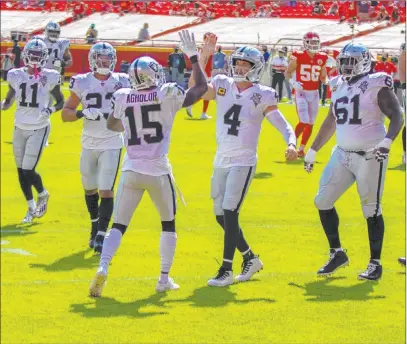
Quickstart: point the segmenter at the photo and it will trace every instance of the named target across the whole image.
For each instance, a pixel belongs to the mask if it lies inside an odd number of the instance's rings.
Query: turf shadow
[[[70,312],[79,313],[84,317],[89,318],[99,318],[117,316],[125,316],[139,318],[143,318],[160,315],[165,315],[169,313],[160,311],[153,312],[149,311],[141,312],[142,308],[150,306],[154,306],[165,307],[165,301],[161,301],[161,298],[165,297],[167,293],[155,293],[146,298],[130,302],[120,302],[112,298],[105,297],[99,298],[95,298],[94,301],[90,301],[82,304],[72,304],[70,307]]]
[[[100,256],[96,255],[93,255],[87,258],[86,259],[86,254],[90,252],[90,249],[86,249],[61,258],[52,263],[48,264],[30,264],[30,268],[41,268],[45,271],[52,272],[64,271],[68,271],[76,269],[96,268],[99,262]]]
[[[214,287],[205,286],[194,290],[193,294],[188,297],[184,299],[172,300],[167,300],[166,303],[190,303],[194,307],[208,307],[212,308],[228,306],[226,305],[230,304],[245,304],[253,302],[263,302],[272,303],[276,302],[275,300],[266,298],[237,299],[236,298],[237,293],[232,290],[231,287],[220,288]]]
[[[267,179],[272,177],[272,173],[266,172],[258,172],[260,173],[255,173],[254,178],[255,179]]]
[[[399,165],[392,167],[388,167],[388,170],[393,170],[406,171],[406,165],[402,164],[399,164]]]
[[[12,237],[25,236],[37,233],[37,231],[32,231],[32,227],[36,227],[39,223],[34,223],[22,225],[23,224],[11,224],[3,226],[0,228],[1,232],[0,237],[3,238],[8,237]]]
[[[331,283],[337,280],[345,279],[346,277],[330,277],[326,278],[322,278],[317,281],[309,282],[302,286],[292,282],[288,285],[304,290],[305,292],[306,301],[317,302],[331,302],[347,300],[359,301],[363,301],[375,299],[383,299],[386,297],[382,295],[372,295],[374,292],[374,286],[378,283],[373,281],[361,281],[358,283],[348,286],[342,286],[332,285]]]

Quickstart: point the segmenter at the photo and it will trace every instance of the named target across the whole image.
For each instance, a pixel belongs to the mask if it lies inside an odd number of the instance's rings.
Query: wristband
[[[197,63],[198,61],[198,56],[196,55],[194,55],[190,57],[191,64],[192,63]]]
[[[84,117],[83,112],[81,110],[77,110],[79,111],[76,111],[76,117],[79,119]]]

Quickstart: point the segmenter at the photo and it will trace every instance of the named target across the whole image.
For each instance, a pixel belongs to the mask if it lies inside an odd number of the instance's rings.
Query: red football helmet
[[[314,32],[309,32],[304,35],[303,40],[304,48],[312,53],[317,53],[320,49],[320,38],[318,34]]]

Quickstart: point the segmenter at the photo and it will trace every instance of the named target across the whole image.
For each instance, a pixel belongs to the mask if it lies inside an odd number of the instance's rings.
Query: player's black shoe
[[[349,260],[345,252],[346,251],[341,250],[339,251],[335,251],[335,249],[330,249],[330,256],[328,261],[323,267],[318,270],[317,275],[320,276],[324,276],[329,275],[333,273],[338,269],[341,267],[347,266],[349,264]]]
[[[358,275],[359,279],[368,280],[379,280],[382,276],[382,265],[381,265],[377,262],[371,259],[368,265],[367,270]]]
[[[102,251],[103,244],[104,240],[104,236],[102,235],[97,235],[94,242],[94,252],[100,254]]]
[[[95,222],[92,222],[91,233],[89,241],[89,247],[92,249],[94,249],[95,245],[95,239],[97,232],[97,228],[98,224],[96,220]]]
[[[401,257],[397,259],[399,260],[398,261],[401,265],[406,266],[406,258],[405,257]]]

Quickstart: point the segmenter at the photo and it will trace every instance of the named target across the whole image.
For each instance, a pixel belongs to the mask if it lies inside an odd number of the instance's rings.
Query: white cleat
[[[192,114],[192,108],[191,107],[187,107],[186,110],[188,116],[192,118],[193,117]]]
[[[94,297],[101,297],[102,291],[106,283],[107,278],[107,274],[106,273],[102,271],[98,271],[92,282],[90,286],[89,295],[89,296]]]
[[[259,258],[259,257],[255,256],[254,258],[248,260],[244,260],[242,264],[242,271],[239,275],[235,277],[235,280],[239,282],[243,282],[247,281],[256,273],[263,269],[263,264]]]
[[[406,165],[406,154],[405,151],[402,157],[402,164]]]
[[[44,196],[40,196],[38,197],[37,206],[35,210],[35,217],[40,218],[46,214],[47,210],[48,201],[50,196],[48,192],[46,190],[46,194]]]
[[[218,272],[217,276],[211,279],[207,282],[208,286],[219,287],[225,287],[230,285],[234,283],[232,271],[228,271],[221,267]]]
[[[207,115],[204,111],[201,115],[200,119],[202,120],[211,119],[212,117]]]
[[[31,224],[33,220],[33,219],[35,216],[35,212],[34,210],[29,208],[24,218],[22,219],[21,224]]]
[[[176,290],[180,288],[178,284],[176,284],[172,278],[168,278],[168,282],[166,283],[162,283],[159,281],[157,282],[156,289],[157,292],[164,292],[170,290]]]

